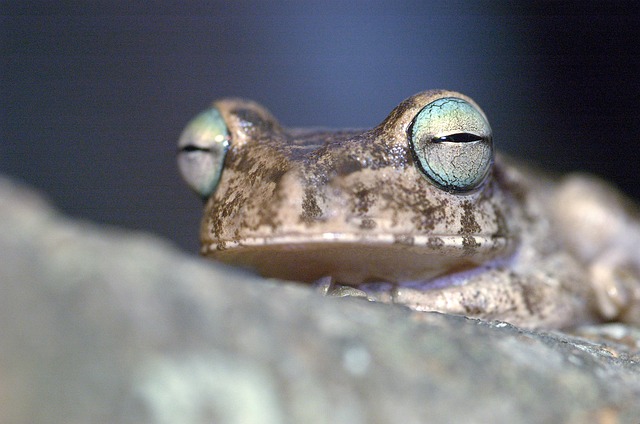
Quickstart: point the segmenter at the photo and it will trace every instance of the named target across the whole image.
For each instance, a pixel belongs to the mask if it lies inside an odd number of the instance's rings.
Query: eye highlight
[[[191,120],[183,131],[178,142],[179,150],[177,160],[180,173],[191,189],[204,198],[210,196],[215,190],[219,182],[229,144],[229,134],[228,129],[218,109],[210,108],[201,113]]]
[[[409,129],[409,140],[412,154],[421,172],[438,187],[451,192],[468,192],[480,186],[487,176],[493,161],[492,133],[488,122],[481,111],[465,100],[454,97],[446,97],[431,102],[418,113]]]

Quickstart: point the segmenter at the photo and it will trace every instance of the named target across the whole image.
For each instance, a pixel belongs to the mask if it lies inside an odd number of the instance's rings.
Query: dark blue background
[[[184,186],[175,168],[175,142],[185,123],[214,99],[223,96],[244,96],[263,102],[286,126],[369,127],[379,123],[402,99],[427,88],[450,88],[474,97],[489,116],[498,149],[556,170],[584,169],[606,176],[636,198],[640,198],[638,157],[640,136],[640,15],[632,2],[554,2],[460,1],[371,2],[339,1],[171,2],[134,2],[92,1],[81,7],[63,2],[0,2],[0,170],[44,190],[61,209],[72,215],[162,234],[189,250],[196,251],[201,204]]]

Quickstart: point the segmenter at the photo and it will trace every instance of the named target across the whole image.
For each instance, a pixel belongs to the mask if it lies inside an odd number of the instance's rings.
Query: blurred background
[[[586,170],[608,178],[637,200],[640,196],[639,142],[640,138],[640,13],[633,2],[393,1],[328,1],[57,2],[45,1],[0,1],[0,172],[40,188],[64,213],[98,222],[154,232],[195,253],[202,202],[183,185],[175,165],[176,141],[186,122],[214,99],[225,96],[249,97],[267,106],[285,126],[370,127],[378,124],[402,99],[428,88],[450,88],[472,96],[488,114],[498,149],[554,171]]]

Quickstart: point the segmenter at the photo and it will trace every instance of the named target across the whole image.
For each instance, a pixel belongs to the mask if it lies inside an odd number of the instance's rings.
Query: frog
[[[283,127],[266,108],[251,100],[232,98],[218,100],[188,123],[178,140],[178,167],[186,183],[204,200],[204,212],[200,230],[201,255],[217,261],[253,270],[266,278],[297,282],[328,296],[365,298],[370,301],[398,305],[420,312],[436,312],[492,321],[501,321],[525,328],[561,329],[587,323],[617,321],[640,324],[640,231],[638,207],[612,185],[587,174],[554,175],[495,151],[491,126],[484,111],[469,96],[450,90],[427,90],[403,100],[377,127],[363,130]]]

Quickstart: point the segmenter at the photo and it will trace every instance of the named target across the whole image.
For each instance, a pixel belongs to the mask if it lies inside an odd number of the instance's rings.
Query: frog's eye
[[[220,179],[225,157],[229,144],[229,135],[227,127],[217,108],[211,108],[196,116],[187,126],[182,133],[178,142],[178,166],[182,176],[189,186],[201,196],[205,198],[213,193]]]
[[[488,175],[493,159],[492,135],[490,126],[483,113],[467,101],[453,96],[436,100],[428,104],[418,113],[409,129],[410,148],[421,172],[438,187],[454,192],[466,192],[478,187]]]

